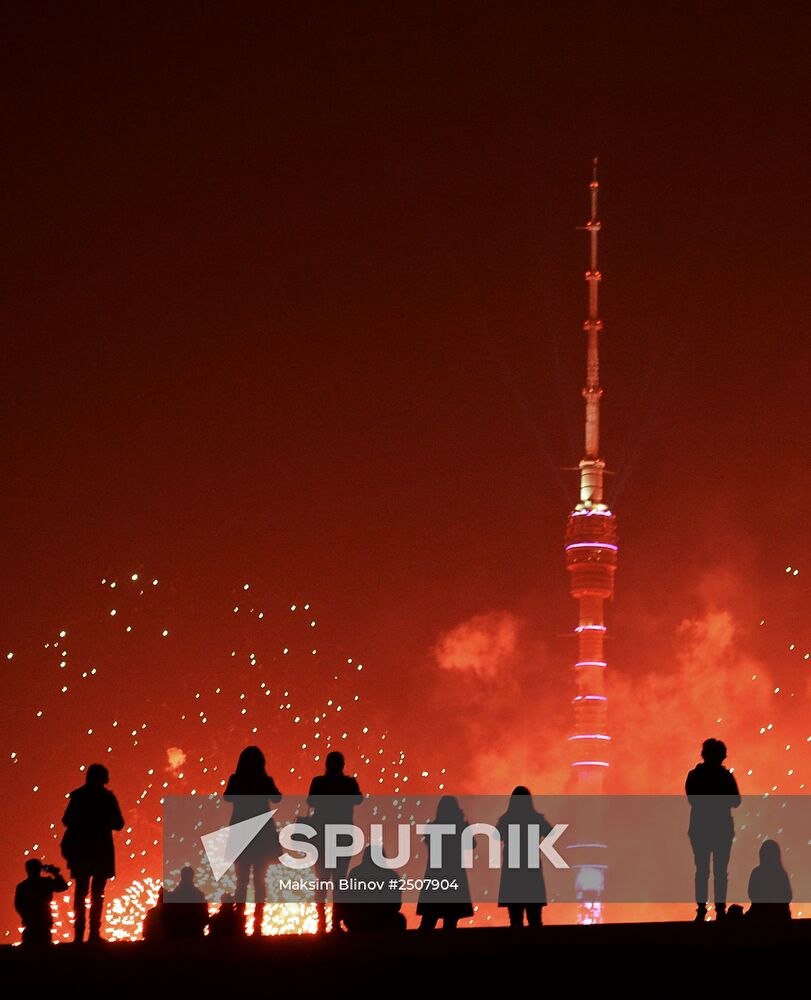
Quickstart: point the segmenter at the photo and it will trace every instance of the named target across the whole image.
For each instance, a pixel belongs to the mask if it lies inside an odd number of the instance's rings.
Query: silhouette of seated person
[[[358,882],[373,883],[382,883],[382,888],[352,887],[341,894],[342,919],[348,931],[402,931],[406,929],[406,918],[401,912],[402,895],[399,886],[389,887],[389,881],[399,875],[395,869],[377,864],[372,856],[372,847],[368,846],[365,850],[360,863],[351,870],[348,877]]]
[[[51,933],[53,922],[51,903],[55,893],[67,890],[68,886],[57,866],[45,865],[37,859],[30,859],[25,862],[26,878],[16,886],[14,905],[23,925],[22,942],[25,946],[51,945],[52,941]]]
[[[779,924],[791,920],[790,903],[792,899],[792,891],[788,875],[782,865],[780,847],[776,841],[767,838],[761,846],[759,856],[760,863],[752,870],[747,891],[752,904],[746,914],[747,919],[766,924]]]
[[[522,927],[525,913],[529,927],[540,927],[542,923],[542,909],[548,903],[540,856],[540,839],[552,832],[552,827],[543,814],[536,812],[529,789],[524,786],[517,786],[512,793],[507,811],[498,819],[497,826],[503,845],[503,852],[498,905],[508,909],[510,927]]]
[[[688,832],[695,861],[695,896],[697,907],[695,922],[704,922],[707,912],[710,861],[712,861],[715,900],[716,920],[725,917],[728,880],[728,867],[734,835],[734,826],[731,810],[740,806],[741,799],[735,777],[723,764],[728,750],[722,741],[711,738],[704,741],[701,753],[703,761],[690,771],[686,780],[685,789],[691,810]]]
[[[194,884],[194,871],[189,865],[181,870],[179,884],[164,896],[162,921],[167,937],[172,939],[185,938],[202,938],[209,921],[208,907],[204,895]]]
[[[164,887],[160,888],[155,905],[145,914],[142,930],[142,936],[144,941],[152,942],[165,940],[167,936],[164,921],[165,902],[164,899]]]
[[[234,896],[226,892],[222,897],[220,907],[217,913],[212,916],[209,921],[209,936],[219,938],[228,938],[240,936],[244,933],[244,916],[237,904]]]

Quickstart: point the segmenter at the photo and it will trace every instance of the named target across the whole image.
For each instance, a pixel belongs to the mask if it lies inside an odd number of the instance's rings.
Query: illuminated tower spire
[[[588,288],[588,317],[584,325],[587,336],[587,351],[586,384],[582,392],[585,402],[585,455],[580,464],[580,502],[600,503],[603,498],[603,474],[604,464],[599,457],[600,433],[600,400],[603,392],[599,382],[599,335],[602,329],[602,322],[599,317],[599,286],[601,274],[598,268],[598,237],[601,225],[597,218],[599,183],[597,177],[597,158],[593,162],[592,180],[590,184],[591,210],[589,222],[582,228],[588,231],[590,240],[590,266],[585,276]]]
[[[579,618],[575,631],[579,652],[575,664],[574,731],[569,740],[574,752],[571,762],[575,777],[575,791],[579,794],[599,795],[604,789],[604,778],[609,766],[607,716],[604,602],[613,596],[618,547],[615,516],[604,502],[603,487],[604,462],[600,457],[600,402],[602,395],[599,372],[599,336],[602,330],[598,294],[601,273],[598,269],[598,236],[601,226],[597,218],[599,184],[595,158],[590,186],[590,218],[584,229],[589,233],[590,247],[589,268],[585,274],[588,290],[588,315],[584,327],[587,337],[586,383],[582,392],[585,402],[585,453],[580,463],[580,500],[568,517],[565,548],[571,595],[579,602]],[[602,845],[598,830],[593,830],[578,847],[582,849],[577,867],[577,891],[581,904],[581,920],[599,920],[605,871]]]

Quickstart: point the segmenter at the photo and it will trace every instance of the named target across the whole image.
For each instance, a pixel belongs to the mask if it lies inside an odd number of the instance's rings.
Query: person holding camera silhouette
[[[25,946],[40,945],[50,945],[52,941],[51,934],[53,923],[51,904],[54,893],[67,890],[68,886],[58,866],[44,864],[37,859],[32,858],[25,862],[26,878],[16,886],[14,905],[23,925],[22,942]]]

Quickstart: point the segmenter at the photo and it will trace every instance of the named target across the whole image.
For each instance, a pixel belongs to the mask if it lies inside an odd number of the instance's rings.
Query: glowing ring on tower
[[[566,545],[566,551],[582,548],[607,549],[614,551],[618,551],[618,545],[612,543],[602,542],[578,542]]]

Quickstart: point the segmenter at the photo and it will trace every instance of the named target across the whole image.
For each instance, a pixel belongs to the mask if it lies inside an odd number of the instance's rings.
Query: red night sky
[[[811,769],[808,515],[808,269],[807,14],[736,6],[583,4],[553,13],[536,4],[104,4],[9,6],[2,12],[3,184],[2,520],[6,527],[0,582],[0,772],[4,785],[1,933],[16,932],[9,899],[27,851],[59,861],[53,830],[85,764],[105,762],[133,833],[118,837],[119,878],[107,898],[141,873],[158,876],[160,792],[217,789],[245,743],[258,741],[283,792],[299,791],[322,766],[325,746],[341,746],[365,791],[507,791],[522,782],[541,795],[566,787],[576,608],[567,591],[562,538],[582,450],[586,236],[591,157],[601,160],[603,446],[621,545],[616,597],[608,609],[613,791],[679,792],[704,736],[724,737],[743,791],[807,792]]]

